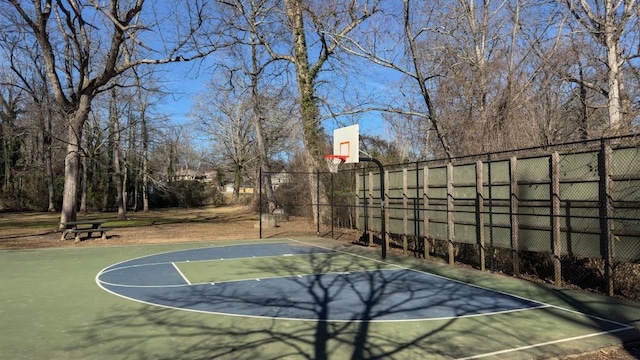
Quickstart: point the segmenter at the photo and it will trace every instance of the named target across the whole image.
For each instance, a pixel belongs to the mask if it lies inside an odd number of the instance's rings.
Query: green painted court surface
[[[640,308],[638,304],[585,293],[554,289],[507,277],[391,256],[387,264],[379,262],[379,254],[374,250],[327,240],[306,240],[310,243],[357,253],[358,262],[349,254],[314,256],[287,256],[270,259],[245,259],[177,263],[178,268],[191,283],[272,277],[316,271],[324,258],[332,257],[322,272],[354,271],[353,264],[364,269],[407,267],[548,304],[543,308],[463,318],[401,322],[357,323],[283,320],[207,314],[158,307],[124,299],[102,290],[96,283],[96,275],[107,266],[134,258],[184,249],[251,243],[258,241],[34,250],[0,252],[0,359],[340,359],[455,359],[459,358],[516,359],[540,358],[585,351],[619,343],[624,340],[640,338],[639,326]]]
[[[313,256],[307,255],[286,256],[263,258],[232,259],[188,262],[178,262],[174,264],[191,284],[239,280],[307,275],[319,273],[332,273],[350,271],[365,271],[375,269],[392,269],[398,267],[392,264],[385,264],[378,261],[358,258],[358,261],[354,261],[354,257],[344,254],[314,254]]]

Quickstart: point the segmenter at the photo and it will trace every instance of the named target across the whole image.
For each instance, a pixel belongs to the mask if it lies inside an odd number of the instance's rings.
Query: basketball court
[[[12,274],[0,283],[0,311],[4,320],[18,326],[2,329],[0,358],[97,359],[139,358],[304,359],[384,358],[399,359],[531,359],[577,353],[640,337],[634,324],[640,316],[638,305],[591,294],[554,289],[503,276],[450,267],[391,255],[383,262],[378,250],[327,239],[275,239],[206,243],[12,251],[0,252],[2,274]]]
[[[280,243],[236,245],[177,251],[138,258],[108,267],[96,276],[99,286],[116,295],[135,301],[176,309],[237,316],[298,320],[343,321],[403,321],[436,320],[495,314],[544,308],[548,305],[391,264],[297,241],[288,241]]]

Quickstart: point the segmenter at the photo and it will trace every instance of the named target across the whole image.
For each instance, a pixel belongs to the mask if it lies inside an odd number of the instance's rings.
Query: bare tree
[[[259,166],[262,171],[262,182],[265,189],[269,213],[277,207],[276,199],[271,180],[271,161],[268,155],[269,151],[264,128],[266,105],[260,100],[268,98],[261,95],[261,82],[268,82],[276,76],[269,71],[283,71],[275,66],[272,58],[265,52],[263,47],[258,40],[260,33],[265,34],[269,33],[272,39],[282,34],[283,25],[262,20],[274,16],[275,4],[272,0],[261,0],[239,1],[220,1],[224,11],[230,11],[231,26],[236,30],[237,43],[230,50],[231,60],[227,66],[229,67],[230,80],[225,86],[232,87],[240,85],[246,87],[249,94],[252,114],[251,119],[259,160]],[[248,82],[241,79],[234,79],[237,72],[248,78]]]
[[[213,144],[221,162],[230,166],[234,176],[234,198],[238,200],[240,187],[243,183],[247,165],[251,161],[255,161],[255,146],[253,135],[250,107],[250,101],[240,93],[233,91],[224,91],[217,88],[211,90],[212,98],[210,93],[203,94],[197,98],[195,107],[191,110],[191,116],[195,121],[195,126],[201,131],[208,135]]]
[[[627,95],[623,69],[624,65],[630,58],[639,56],[636,44],[622,41],[624,34],[630,31],[629,27],[634,21],[637,26],[639,10],[637,2],[633,0],[596,0],[591,2],[571,0],[563,0],[576,21],[590,34],[595,41],[605,49],[606,57],[604,61],[607,66],[607,87],[601,86],[587,82],[582,79],[576,78],[572,79],[601,93],[607,98],[608,118],[608,130],[614,134],[624,130],[628,127],[629,117],[624,115],[631,114],[630,101]]]
[[[149,168],[148,164],[149,154],[149,134],[147,114],[147,103],[143,99],[140,92],[138,92],[139,96],[138,103],[140,107],[140,129],[142,145],[141,163],[142,179],[142,189],[143,209],[144,213],[149,211]]]
[[[438,3],[423,3],[425,13],[418,27],[414,18],[415,9],[410,0],[403,0],[402,8],[392,7],[386,12],[386,16],[378,21],[378,25],[371,30],[368,38],[360,39],[353,37],[342,43],[343,48],[351,54],[365,58],[375,64],[397,72],[411,81],[407,93],[401,86],[400,90],[402,99],[408,102],[406,107],[390,105],[383,105],[379,110],[392,113],[401,114],[411,119],[428,121],[435,131],[437,139],[445,155],[450,158],[455,155],[450,144],[449,135],[445,121],[440,119],[433,97],[433,89],[430,85],[432,81],[444,75],[437,59],[430,64],[424,60],[430,57],[424,56],[432,51],[419,46],[421,36],[428,34],[433,27],[437,31],[437,26],[433,24],[433,12]],[[414,102],[414,93],[418,94],[421,103]],[[424,155],[429,152],[423,151]]]
[[[126,220],[126,214],[124,178],[122,169],[121,154],[121,128],[120,124],[122,115],[123,115],[120,109],[122,106],[122,102],[119,98],[116,88],[112,88],[110,91],[109,114],[109,135],[112,140],[111,145],[111,161],[113,165],[113,175],[116,191],[116,206],[118,210],[118,220]],[[127,107],[131,106],[130,102]]]
[[[269,35],[256,28],[252,29],[260,42],[266,49],[274,60],[283,60],[293,64],[295,70],[305,153],[305,166],[310,175],[309,182],[310,197],[313,203],[326,202],[326,195],[322,189],[317,189],[313,174],[315,170],[320,168],[326,145],[325,137],[321,124],[320,111],[317,96],[317,83],[320,72],[328,61],[335,56],[343,39],[354,31],[364,22],[378,11],[379,0],[373,0],[360,2],[352,1],[325,2],[320,1],[284,0],[285,21],[289,27],[291,53],[279,52]],[[314,221],[319,217],[314,214]],[[312,210],[316,213],[316,206]]]
[[[425,148],[414,152],[423,158],[437,156],[451,157],[484,151],[493,151],[540,144],[539,124],[529,115],[537,106],[536,101],[541,100],[541,74],[554,66],[561,41],[563,18],[551,4],[518,0],[510,1],[482,1],[470,0],[419,2],[405,0],[402,7],[398,5],[385,8],[385,14],[360,38],[351,37],[345,47],[349,53],[362,57],[400,77],[395,84],[396,96],[386,96],[391,100],[370,108],[390,114],[385,116],[395,134],[406,131],[402,138],[422,142],[413,146]]]
[[[141,152],[140,156],[141,192],[144,212],[149,212],[149,147],[150,143],[149,126],[149,113],[151,105],[151,94],[159,92],[153,87],[144,87],[142,83],[142,76],[135,68],[133,77],[135,88],[135,94],[138,114],[140,123],[140,138]],[[151,85],[147,82],[147,86]]]
[[[52,152],[54,136],[52,126],[57,112],[47,87],[46,73],[41,61],[40,53],[32,50],[38,43],[23,43],[19,35],[13,32],[3,32],[0,40],[6,58],[7,72],[11,72],[12,76],[4,76],[5,80],[16,80],[3,82],[2,86],[14,88],[27,96],[31,105],[25,107],[26,116],[37,121],[38,133],[29,135],[42,139],[42,163],[44,167],[44,176],[47,189],[48,201],[47,210],[51,212],[55,211],[55,194],[54,190]]]
[[[2,172],[3,176],[1,189],[6,193],[13,193],[12,171],[17,159],[17,144],[18,138],[16,133],[18,116],[21,111],[20,104],[22,95],[12,87],[7,87],[5,92],[0,93],[0,138],[2,147],[0,157],[3,163]]]
[[[158,38],[165,40],[163,49],[155,51],[150,43],[145,43],[148,34],[152,31],[160,32],[162,20],[152,16],[161,13],[141,0],[130,2],[111,0],[104,5],[95,0],[84,3],[74,0],[33,0],[30,4],[17,0],[2,0],[11,5],[23,23],[15,23],[16,28],[24,28],[37,42],[41,50],[48,80],[57,104],[63,111],[68,120],[67,151],[65,159],[65,179],[60,222],[74,221],[76,217],[77,185],[79,170],[79,157],[83,127],[90,111],[93,97],[113,85],[115,79],[140,64],[158,64],[188,60],[205,56],[218,48],[220,44],[217,37],[201,36],[206,27],[214,27],[217,23],[215,19],[203,18],[207,13],[199,3],[167,10],[176,25],[174,41],[169,43],[169,34],[160,34]],[[148,53],[155,53],[158,57],[144,57],[137,49],[146,49]]]

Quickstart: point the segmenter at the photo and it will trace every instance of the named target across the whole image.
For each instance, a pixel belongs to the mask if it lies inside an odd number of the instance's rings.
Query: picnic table
[[[76,243],[80,241],[80,233],[87,233],[87,238],[91,238],[93,233],[100,233],[100,237],[105,241],[107,237],[107,231],[111,230],[110,228],[106,228],[102,226],[107,220],[82,220],[84,221],[62,222],[61,224],[63,227],[61,241],[66,239],[67,234],[74,234]]]

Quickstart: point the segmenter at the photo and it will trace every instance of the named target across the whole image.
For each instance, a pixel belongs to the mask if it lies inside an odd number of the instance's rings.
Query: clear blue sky
[[[185,63],[176,63],[167,65],[159,75],[163,82],[164,86],[169,93],[163,99],[157,111],[170,117],[172,123],[176,125],[183,125],[189,122],[188,114],[192,107],[194,99],[198,93],[206,91],[206,84],[210,82],[211,76],[211,70],[206,64],[196,69],[193,64]],[[360,132],[364,134],[380,136],[384,137],[387,132],[380,114],[372,112],[359,116]],[[388,74],[382,78],[363,80],[364,84],[359,84],[388,93],[392,90],[390,83],[398,75],[394,74]],[[336,126],[335,122],[329,119],[324,121],[325,130],[330,134]],[[206,62],[212,63],[216,60],[213,57]],[[349,119],[340,119],[344,122]]]
[[[158,112],[170,116],[173,124],[183,125],[189,122],[188,114],[192,107],[195,96],[199,93],[206,91],[206,84],[210,82],[213,65],[216,63],[215,57],[219,55],[215,53],[203,61],[183,62],[165,65],[158,75],[162,80],[166,89],[169,93],[163,100]],[[340,82],[347,81],[340,76],[349,76],[351,93],[347,93],[347,98],[358,92],[373,90],[379,93],[382,99],[388,100],[391,94],[398,92],[392,84],[399,76],[389,70],[385,70],[361,59],[350,59],[360,63],[354,66],[359,66],[358,71],[351,70],[341,74],[337,71],[329,75],[329,81],[323,81],[322,89],[317,95],[322,98],[326,96],[339,107],[343,96]],[[349,125],[354,118],[359,124],[361,134],[375,135],[385,137],[387,133],[386,126],[379,113],[372,112],[352,117],[340,117],[339,121],[344,125]],[[332,133],[333,128],[341,125],[330,119],[324,121],[323,124],[327,132]],[[159,3],[160,10],[165,7]],[[327,90],[334,92],[327,95]],[[328,73],[320,73],[324,77]],[[298,91],[292,91],[295,95]],[[312,57],[311,61],[316,61]]]

